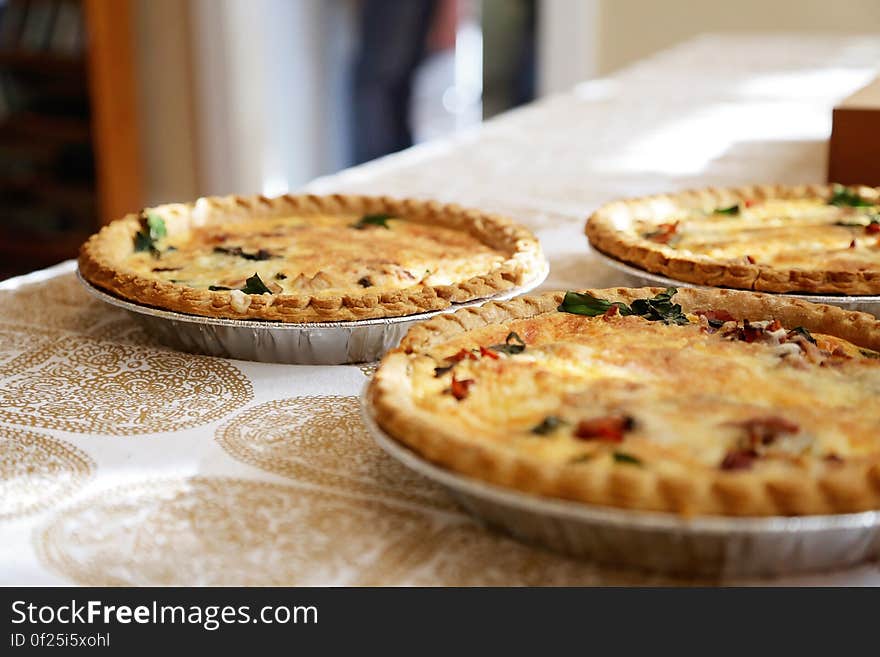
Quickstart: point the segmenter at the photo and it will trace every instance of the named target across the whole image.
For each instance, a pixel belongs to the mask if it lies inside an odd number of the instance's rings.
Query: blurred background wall
[[[871,0],[600,0],[599,20],[596,31],[599,40],[598,73],[605,74],[681,41],[705,32],[760,31],[783,31],[877,33],[880,29],[880,1]]]
[[[483,120],[544,95],[565,91],[582,80],[604,75],[700,33],[740,31],[880,32],[880,0],[361,0],[0,0],[0,275],[31,269],[75,255],[79,243],[102,223],[146,205],[188,200],[207,194],[246,193],[277,194],[296,189],[313,178],[416,143],[474,128]],[[386,119],[396,112],[404,126],[399,130]],[[394,132],[382,145],[381,131]]]
[[[188,79],[196,90],[169,97],[144,127],[148,169],[146,197],[149,202],[234,190],[272,193],[295,188],[308,180],[350,164],[346,146],[350,138],[347,109],[339,104],[345,97],[351,59],[356,55],[358,0],[138,0],[142,31],[157,26],[147,41],[139,32],[140,66],[165,71],[165,76],[143,76],[140,93],[152,96],[151,84],[180,90]],[[874,0],[704,0],[536,0],[536,95],[560,92],[589,77],[604,75],[681,41],[706,32],[745,31],[862,32],[880,30],[880,2]],[[481,22],[482,70],[485,80],[509,76],[511,41],[521,37],[522,4],[512,0],[461,0],[459,22]],[[473,122],[455,120],[455,102],[449,102],[448,88],[456,86],[454,57],[428,53],[423,64],[432,78],[418,86],[413,112],[430,120],[418,122],[415,135],[422,140],[469,127]],[[480,112],[485,119],[506,108],[504,99],[497,101],[490,85],[483,85]],[[164,143],[173,143],[181,155],[164,166],[159,164]],[[181,44],[188,29],[192,44]],[[257,124],[272,128],[262,133]]]
[[[197,196],[201,187],[199,177],[199,155],[196,149],[197,139],[193,55],[190,13],[187,3],[176,0],[133,0],[133,28],[135,43],[135,75],[138,103],[147,110],[138,114],[144,164],[144,195],[146,199],[185,199]]]

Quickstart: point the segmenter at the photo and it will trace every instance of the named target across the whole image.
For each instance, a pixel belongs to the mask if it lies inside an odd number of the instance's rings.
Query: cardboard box
[[[863,184],[873,186],[880,186],[880,77],[870,84],[844,100],[833,111],[833,121],[829,152],[828,181],[846,184]]]

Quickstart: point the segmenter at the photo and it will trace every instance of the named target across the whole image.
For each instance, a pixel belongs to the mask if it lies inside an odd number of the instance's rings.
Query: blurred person
[[[482,101],[484,120],[495,115],[534,100],[536,87],[536,56],[537,0],[481,0],[482,15],[481,19],[484,51],[483,60]]]
[[[355,165],[410,147],[413,142],[409,113],[415,72],[425,55],[428,37],[440,0],[362,0],[360,4],[358,26],[360,42],[353,73],[353,101],[352,160]]]
[[[413,144],[412,107],[417,75],[428,74],[421,68],[428,55],[454,49],[459,19],[474,12],[474,6],[457,0],[363,0],[359,3],[357,25],[359,45],[352,69],[351,162],[358,164],[407,148]],[[535,0],[481,0],[484,53],[483,58],[483,116],[488,117],[533,100],[535,92],[535,47],[537,12]]]

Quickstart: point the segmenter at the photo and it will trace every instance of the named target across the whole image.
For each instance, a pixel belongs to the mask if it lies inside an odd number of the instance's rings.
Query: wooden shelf
[[[48,139],[64,141],[88,141],[91,137],[91,128],[89,119],[69,116],[56,116],[31,112],[19,112],[10,115],[0,123],[0,136],[27,137],[38,139]]]
[[[58,74],[75,75],[86,75],[86,59],[82,54],[74,55],[67,55],[49,52],[31,52],[19,50],[0,50],[0,70],[13,71],[54,75]]]
[[[11,110],[0,119],[0,157],[4,158],[0,180],[0,196],[5,200],[0,207],[0,278],[30,271],[76,256],[82,242],[104,222],[144,205],[142,194],[142,157],[137,129],[140,107],[136,101],[132,4],[129,0],[81,0],[78,4],[81,17],[77,39],[54,39],[64,34],[64,25],[52,26],[52,42],[82,46],[82,52],[29,49],[24,45],[35,41],[21,37],[6,41],[0,49],[0,74],[4,74],[5,105]],[[12,0],[12,4],[34,7],[44,0]]]
[[[46,267],[77,256],[80,247],[90,235],[84,232],[44,233],[0,227],[0,263],[2,263],[2,271],[8,276],[27,272]]]
[[[23,192],[40,198],[43,204],[58,207],[69,207],[77,209],[89,206],[94,213],[97,205],[97,199],[93,183],[87,181],[79,182],[65,182],[49,176],[33,176],[29,177],[0,179],[0,192],[7,193]]]

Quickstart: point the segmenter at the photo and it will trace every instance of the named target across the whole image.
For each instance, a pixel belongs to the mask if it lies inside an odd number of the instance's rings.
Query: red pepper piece
[[[646,237],[652,241],[663,244],[667,244],[676,233],[678,228],[679,222],[671,223],[663,223],[658,225],[656,230],[648,235]]]
[[[467,397],[469,393],[470,386],[474,384],[475,381],[471,379],[457,380],[453,374],[450,390],[451,394],[459,401]]]
[[[615,316],[619,315],[619,307],[616,305],[611,305],[605,312],[603,315],[603,319],[608,320]]]
[[[480,350],[480,357],[487,357],[494,360],[499,360],[499,355],[493,351],[482,346],[478,349]]]
[[[617,443],[622,442],[625,433],[633,429],[634,423],[632,417],[620,415],[611,415],[581,420],[577,425],[574,433],[575,437],[586,440],[597,440]]]
[[[764,329],[752,326],[748,320],[744,320],[742,328],[739,335],[740,340],[750,343],[757,341],[764,333]]]
[[[754,461],[758,455],[754,450],[731,450],[725,456],[720,465],[721,470],[741,470],[750,469]]]
[[[447,361],[456,362],[456,363],[468,358],[472,360],[476,360],[477,356],[471,351],[462,348],[459,352],[451,356],[446,358]]]
[[[799,432],[800,428],[797,424],[779,416],[769,416],[753,418],[734,424],[745,430],[747,439],[749,445],[756,446],[760,444],[767,445],[775,441],[778,436],[782,434],[794,434]]]

